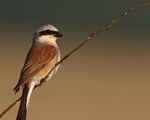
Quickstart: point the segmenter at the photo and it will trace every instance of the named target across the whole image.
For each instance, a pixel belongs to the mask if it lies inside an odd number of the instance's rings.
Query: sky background
[[[55,120],[123,120],[150,120],[150,73],[150,35],[150,7],[147,7],[127,16],[118,24],[109,31],[96,36],[81,49],[66,60],[61,66],[56,76],[41,87],[32,93],[29,109],[28,118],[30,120],[52,119]],[[71,50],[87,38],[89,34],[97,29],[110,23],[112,19],[120,14],[127,9],[141,3],[149,2],[149,0],[78,0],[64,0],[60,1],[40,0],[15,0],[11,1],[7,0],[0,0],[0,43],[1,41],[0,48],[0,74],[1,78],[0,91],[0,111],[1,111],[19,96],[21,92],[15,95],[12,90],[16,84],[27,53],[31,45],[34,31],[40,26],[48,23],[56,26],[64,35],[64,37],[58,40],[62,56],[66,55]],[[3,120],[15,120],[19,104],[18,104],[1,119]]]

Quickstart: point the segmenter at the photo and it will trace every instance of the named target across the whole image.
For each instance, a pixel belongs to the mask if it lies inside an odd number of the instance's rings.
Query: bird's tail
[[[23,91],[20,104],[17,116],[16,120],[26,120],[27,108],[26,103],[27,105],[27,98],[29,89],[27,85],[25,85]]]
[[[28,85],[24,85],[23,91],[20,104],[17,116],[16,120],[26,120],[28,106],[31,94],[34,87],[34,84],[33,86],[29,88]]]

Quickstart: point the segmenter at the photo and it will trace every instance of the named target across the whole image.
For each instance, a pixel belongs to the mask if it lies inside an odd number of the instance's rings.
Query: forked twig
[[[101,28],[96,31],[91,33],[86,40],[83,41],[80,45],[75,48],[65,56],[57,63],[55,65],[49,73],[50,73],[60,64],[65,60],[71,55],[82,47],[96,35],[102,32],[108,31],[110,29],[120,21],[127,15],[130,13],[132,13],[137,10],[141,8],[143,8],[147,6],[150,6],[150,3],[143,3],[145,4],[140,4],[134,7],[129,9],[124,12],[119,16],[113,19],[110,24],[107,25]],[[0,118],[2,118],[15,104],[21,100],[21,97],[20,97],[9,106],[0,114]],[[48,75],[42,80],[43,82],[48,76]]]

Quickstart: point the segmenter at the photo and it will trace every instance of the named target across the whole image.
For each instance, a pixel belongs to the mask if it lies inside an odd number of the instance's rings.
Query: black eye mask
[[[44,31],[39,32],[39,36],[48,35],[54,35],[56,37],[62,37],[62,34],[57,31],[46,30]]]

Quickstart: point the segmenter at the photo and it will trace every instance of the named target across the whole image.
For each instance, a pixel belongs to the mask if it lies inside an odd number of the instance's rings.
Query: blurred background
[[[150,8],[146,7],[129,15],[108,32],[102,33],[96,36],[81,49],[63,62],[57,74],[53,79],[34,91],[31,98],[28,115],[28,120],[39,120],[43,119],[52,120],[150,120],[150,21]],[[24,62],[25,57],[31,45],[34,31],[40,26],[49,23],[59,28],[64,35],[64,37],[58,40],[62,56],[66,55],[71,50],[85,40],[91,32],[110,23],[112,19],[120,14],[127,9],[141,3],[148,2],[150,0],[69,0],[55,1],[47,0],[0,0],[0,56],[0,77],[1,75],[0,84],[0,112],[21,95],[21,91],[14,96],[13,88],[17,83],[20,72]],[[18,104],[1,119],[3,120],[15,120],[19,104]]]

